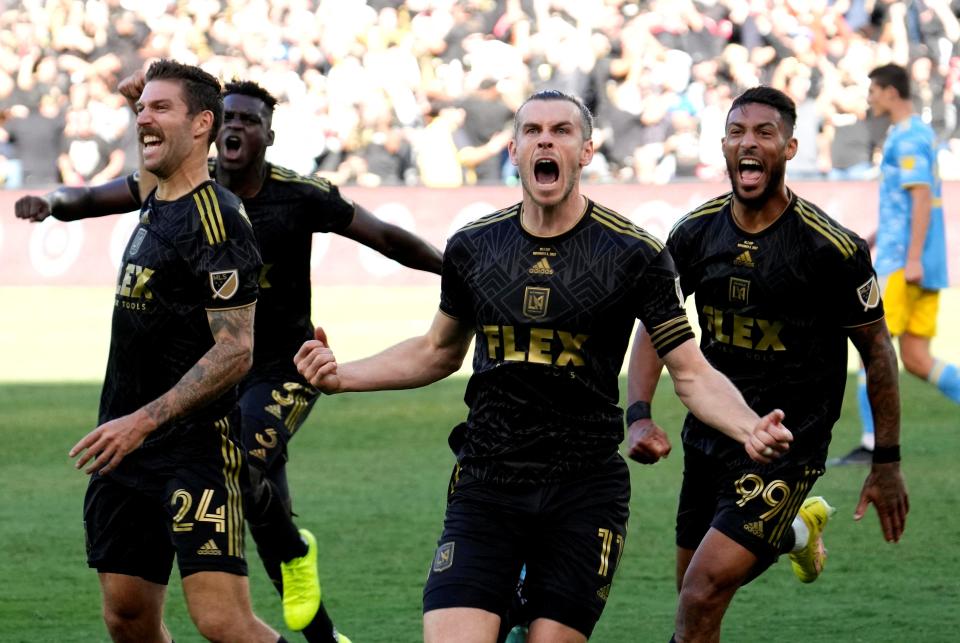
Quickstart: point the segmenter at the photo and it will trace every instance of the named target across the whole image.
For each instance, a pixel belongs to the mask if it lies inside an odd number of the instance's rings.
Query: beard
[[[754,197],[746,197],[739,190],[735,178],[738,167],[727,160],[727,168],[732,190],[737,198],[743,205],[752,210],[759,210],[769,201],[771,197],[777,193],[785,175],[785,158],[781,158],[770,171],[767,183],[762,192],[758,195]]]

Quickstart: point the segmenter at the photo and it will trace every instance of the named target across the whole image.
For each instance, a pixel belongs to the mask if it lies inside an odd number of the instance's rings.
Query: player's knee
[[[246,638],[254,625],[245,618],[239,618],[233,610],[208,610],[201,614],[193,615],[194,623],[199,633],[207,640],[216,643],[229,643]],[[251,613],[250,620],[253,618]]]
[[[160,631],[160,618],[154,611],[143,605],[129,601],[122,601],[103,606],[103,618],[111,638],[114,642],[130,642],[141,641]]]

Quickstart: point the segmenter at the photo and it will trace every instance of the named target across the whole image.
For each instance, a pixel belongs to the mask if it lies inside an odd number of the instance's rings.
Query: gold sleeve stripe
[[[227,238],[227,234],[225,228],[221,211],[219,207],[219,202],[212,184],[207,186],[204,190],[209,196],[209,199],[213,207],[213,220],[219,228],[220,234],[220,238],[225,241]]]
[[[239,449],[229,438],[230,429],[229,420],[225,418],[215,423],[221,434],[221,450],[224,462],[223,472],[227,496],[226,511],[226,528],[228,539],[227,555],[244,558],[243,539],[244,521],[243,517],[242,498],[239,480],[240,474],[240,468],[243,464],[242,456]]]
[[[467,230],[477,228],[511,218],[519,213],[520,204],[515,205],[488,215],[485,215],[474,221],[466,224],[459,230]]]
[[[696,209],[681,217],[674,225],[671,229],[670,234],[671,234],[684,223],[690,220],[703,216],[716,213],[722,210],[730,201],[732,197],[732,192],[726,194],[703,204]]]
[[[203,201],[199,192],[194,194],[194,199],[198,209],[200,219],[209,244],[211,245],[215,245],[220,241],[215,238],[213,229],[209,223]]]
[[[692,329],[685,315],[672,319],[651,329],[650,335],[651,341],[656,349],[670,342],[678,336],[688,332],[692,333]]]
[[[292,182],[310,185],[319,189],[324,192],[329,192],[331,185],[328,180],[318,177],[306,177],[286,168],[278,166],[272,166],[270,175],[273,179],[284,182]]]
[[[808,204],[798,198],[797,201],[797,210],[802,220],[808,225],[830,241],[838,248],[845,259],[853,255],[856,250],[856,246],[847,234],[838,229],[820,214],[811,209]]]
[[[201,199],[204,205],[203,214],[205,214],[207,224],[211,230],[215,243],[222,243],[225,239],[225,235],[221,236],[221,225],[216,216],[211,205],[210,199],[207,192],[204,188],[199,193]]]
[[[594,211],[591,217],[610,228],[642,240],[652,247],[658,252],[662,250],[663,246],[661,241],[641,228],[625,217],[594,202]]]

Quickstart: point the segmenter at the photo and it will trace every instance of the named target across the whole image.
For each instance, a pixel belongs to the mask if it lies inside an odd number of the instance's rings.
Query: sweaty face
[[[272,144],[272,133],[270,129],[270,116],[265,104],[259,98],[237,94],[230,94],[224,97],[224,119],[216,139],[216,144],[220,165],[228,169],[242,169],[261,159],[265,153],[266,147]]]
[[[568,197],[578,181],[582,168],[590,162],[593,154],[593,141],[583,139],[580,111],[576,105],[566,100],[533,100],[524,105],[517,117],[516,135],[509,145],[511,160],[517,166],[523,190],[541,207],[556,205]]]
[[[171,80],[152,80],[146,84],[137,105],[137,126],[138,138],[143,150],[144,168],[163,180],[175,172],[189,155],[193,147],[194,137],[193,127],[195,118],[188,115],[188,109],[182,95],[180,82]]]
[[[728,116],[722,147],[733,190],[739,200],[750,207],[759,209],[783,184],[786,161],[795,155],[797,144],[796,140],[789,135],[778,111],[768,105],[752,103],[733,109]]]

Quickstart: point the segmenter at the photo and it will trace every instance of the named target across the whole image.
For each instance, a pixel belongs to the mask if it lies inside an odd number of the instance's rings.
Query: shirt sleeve
[[[686,315],[680,283],[672,257],[668,249],[664,247],[647,265],[640,274],[635,285],[634,300],[639,303],[635,314],[641,320],[648,332],[659,357],[663,357],[675,348],[689,339],[694,338],[694,334]]]
[[[933,187],[934,183],[933,168],[931,163],[929,145],[922,139],[905,137],[897,142],[896,151],[899,173],[900,183],[899,187],[904,189],[912,186],[925,185]]]
[[[355,209],[354,202],[341,195],[337,186],[324,179],[312,178],[307,183],[309,192],[306,200],[309,205],[303,210],[303,219],[308,232],[339,232],[347,228],[353,220]]]
[[[840,326],[849,328],[864,325],[878,321],[884,316],[884,311],[879,284],[871,262],[869,248],[864,240],[856,238],[857,250],[846,259],[837,253],[831,253],[834,258],[829,273],[829,278],[824,278],[823,282],[833,287],[830,295],[834,303],[831,308]]]
[[[215,207],[212,203],[202,217],[209,223],[201,227],[200,234],[202,238],[194,270],[201,292],[205,293],[204,306],[209,310],[223,310],[247,306],[257,300],[259,274],[262,263],[254,234],[241,202],[237,199],[220,198]]]
[[[470,321],[474,316],[473,307],[471,303],[464,274],[466,254],[462,241],[456,234],[449,242],[444,252],[441,273],[441,281],[440,310],[449,316],[462,321]]]

